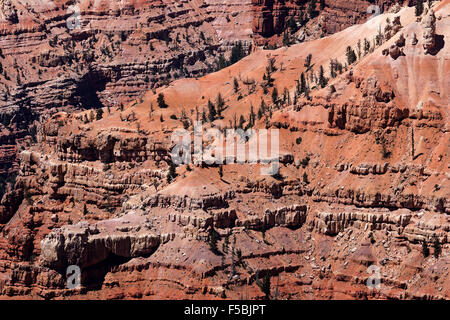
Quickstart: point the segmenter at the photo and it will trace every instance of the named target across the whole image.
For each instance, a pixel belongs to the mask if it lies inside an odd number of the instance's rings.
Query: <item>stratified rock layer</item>
[[[414,8],[405,8],[384,14],[367,23],[349,28],[332,36],[276,50],[257,50],[233,66],[197,79],[180,79],[121,108],[102,108],[102,112],[58,112],[37,124],[35,140],[20,152],[18,174],[13,188],[6,192],[0,207],[1,228],[0,247],[0,292],[3,297],[121,299],[170,299],[265,298],[258,285],[266,274],[279,279],[272,282],[271,297],[281,299],[446,299],[450,297],[449,255],[449,181],[448,126],[450,98],[448,90],[450,3],[434,3],[436,37],[444,37],[444,46],[429,55],[423,51],[423,38],[412,35],[423,35],[424,27],[414,15]],[[181,127],[191,131],[195,120],[202,118],[202,110],[213,119],[203,123],[204,129],[233,127],[242,114],[242,126],[279,130],[280,170],[276,175],[262,175],[264,164],[184,165],[171,169],[172,133]],[[73,263],[82,269],[82,283],[79,289],[67,289],[66,268]],[[374,291],[366,285],[371,265],[379,268],[381,287]],[[206,113],[211,104],[224,105],[219,118]],[[369,47],[358,52],[358,43],[369,43]],[[168,108],[158,107],[161,93]],[[309,91],[301,89],[302,72]],[[348,47],[355,50],[356,61],[351,60]],[[334,66],[348,65],[328,72],[331,60]],[[326,81],[320,78],[320,66],[324,66]],[[391,48],[403,53],[391,55]],[[214,142],[204,140],[205,148]]]

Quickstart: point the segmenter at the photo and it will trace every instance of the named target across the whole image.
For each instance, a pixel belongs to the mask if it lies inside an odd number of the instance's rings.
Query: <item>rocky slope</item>
[[[448,143],[449,105],[450,1],[433,3],[433,9],[416,18],[413,7],[383,14],[364,24],[351,27],[328,37],[274,50],[257,50],[241,61],[223,70],[195,79],[179,79],[121,108],[104,107],[102,111],[58,112],[36,126],[36,143],[28,140],[28,147],[20,152],[19,173],[13,189],[5,194],[0,207],[0,292],[2,297],[127,299],[180,298],[265,298],[258,285],[266,273],[272,277],[271,299],[309,299],[313,298],[356,299],[398,298],[449,299],[449,164]],[[222,167],[186,165],[177,167],[175,178],[170,169],[173,131],[183,127],[193,131],[192,123],[208,109],[208,100],[218,105],[218,92],[224,100],[221,116],[205,123],[203,127],[230,128],[242,114],[244,127],[280,129],[280,175],[260,175],[261,164],[227,164]],[[66,267],[77,264],[82,270],[82,286],[76,290],[66,288]],[[371,276],[370,265],[379,269],[380,287],[372,291],[365,283]],[[347,60],[348,46],[354,49],[356,61]],[[158,94],[163,94],[167,108],[159,108]],[[366,42],[370,45],[358,53],[358,41]],[[320,66],[324,66],[326,82],[321,81]],[[301,88],[303,73],[307,90]],[[429,247],[430,255],[424,254],[424,246]]]
[[[117,106],[139,97],[146,92],[178,78],[200,76],[216,69],[219,55],[229,56],[232,47],[238,41],[243,41],[246,52],[256,45],[280,45],[283,31],[289,28],[289,18],[298,19],[300,12],[306,13],[306,1],[238,1],[234,0],[174,1],[105,1],[101,0],[63,1],[41,0],[29,4],[14,0],[6,0],[1,2],[0,13],[0,174],[4,179],[15,175],[17,171],[16,155],[26,136],[35,136],[34,122],[42,116],[60,110],[84,109]],[[317,4],[317,13],[308,23],[302,24],[298,22],[290,41],[294,43],[333,33],[353,24],[366,21],[369,2],[352,0],[344,2],[327,2],[324,10]],[[382,1],[378,3],[383,10],[396,1]],[[2,182],[1,189],[9,188]]]
[[[151,89],[178,78],[200,76],[215,69],[218,55],[222,52],[227,57],[236,41],[244,41],[245,49],[249,50],[252,18],[250,3],[243,1],[117,1],[83,0],[71,5],[73,1],[57,1],[39,0],[30,5],[22,1],[4,0],[0,9],[0,153],[0,175],[15,171],[13,162],[16,145],[24,135],[35,135],[34,131],[29,129],[40,116],[60,110],[99,108],[105,106],[113,107],[137,98]]]

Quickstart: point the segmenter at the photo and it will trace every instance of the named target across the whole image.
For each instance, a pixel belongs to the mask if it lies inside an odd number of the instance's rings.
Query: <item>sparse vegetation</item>
[[[168,106],[166,102],[165,103],[165,98],[163,93],[160,93],[158,96],[157,101],[159,108],[164,109],[164,108],[168,108]]]
[[[308,176],[306,172],[304,172],[302,177],[303,181],[305,184],[309,184]]]
[[[437,236],[434,236],[433,244],[433,248],[434,250],[433,254],[436,259],[440,256],[442,250],[441,245]]]
[[[239,83],[237,78],[234,78],[233,84],[234,86],[234,91],[236,94],[239,90]]]
[[[415,7],[415,15],[417,16],[421,16],[423,13],[424,9],[423,0],[417,0]]]
[[[209,230],[208,242],[210,250],[215,254],[217,255],[221,255],[220,251],[218,250],[217,243],[220,238],[220,236],[213,226],[211,226]]]
[[[258,281],[257,284],[265,295],[266,299],[270,299],[271,283],[271,278],[269,273],[266,273],[262,280],[263,281]]]
[[[348,65],[350,65],[354,63],[357,59],[357,57],[354,50],[349,46],[347,46],[346,50],[346,54]]]
[[[176,167],[174,163],[171,163],[169,167],[169,171],[167,177],[167,181],[168,183],[172,182],[172,180],[176,178],[177,174],[176,173]]]
[[[221,164],[219,167],[219,176],[222,181],[223,178],[223,167]]]

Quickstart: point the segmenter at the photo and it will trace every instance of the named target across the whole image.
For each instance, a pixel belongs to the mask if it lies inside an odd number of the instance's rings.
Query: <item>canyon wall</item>
[[[413,8],[403,8],[376,17],[374,21],[348,28],[331,36],[274,50],[257,49],[238,63],[195,79],[183,78],[146,93],[143,97],[123,106],[106,106],[93,110],[60,110],[37,122],[33,138],[25,139],[18,155],[17,177],[2,199],[0,206],[0,297],[5,298],[68,299],[72,298],[109,299],[264,299],[259,280],[266,275],[272,276],[271,299],[448,299],[450,295],[449,256],[449,159],[448,148],[450,95],[448,90],[450,2],[433,2],[433,9],[416,18]],[[242,115],[243,125],[258,129],[278,129],[280,136],[280,172],[276,175],[261,175],[262,164],[183,165],[173,168],[170,154],[174,146],[171,135],[177,129],[193,130],[193,123],[211,103],[219,105],[218,93],[224,100],[222,112],[204,123],[205,128],[228,128]],[[77,264],[82,270],[81,286],[75,289],[67,288],[67,266]],[[369,266],[379,269],[380,288],[368,287]],[[367,39],[370,48],[358,55],[357,44]],[[347,60],[348,45],[356,51],[355,61]],[[306,77],[307,92],[300,90],[301,74]],[[320,65],[325,67],[326,84],[320,82]],[[330,60],[343,67],[331,73]],[[167,107],[157,104],[162,94]],[[306,63],[308,54],[312,55],[310,66]],[[258,116],[251,116],[258,106]]]

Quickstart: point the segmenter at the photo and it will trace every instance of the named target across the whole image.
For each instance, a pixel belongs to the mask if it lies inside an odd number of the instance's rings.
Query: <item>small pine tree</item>
[[[220,70],[226,68],[228,65],[228,63],[223,55],[224,54],[221,54],[218,59],[217,64],[217,70]]]
[[[441,250],[441,245],[438,238],[435,235],[433,243],[434,254],[433,252],[435,258],[438,258],[440,256],[442,249]]]
[[[283,37],[283,46],[288,47],[290,46],[290,37],[288,32],[286,31],[285,30]]]
[[[291,34],[293,34],[298,30],[297,23],[295,21],[294,17],[291,17],[291,18],[288,23],[289,31],[290,29]]]
[[[348,65],[350,65],[354,63],[357,59],[356,55],[353,49],[349,46],[348,46],[346,50],[346,55],[348,63]]]
[[[208,119],[211,123],[212,122],[216,119],[217,112],[214,104],[210,101],[208,101],[208,111],[209,109]]]
[[[239,83],[237,79],[238,78],[234,78],[234,91],[236,94],[239,90]]]
[[[374,238],[373,233],[370,233],[369,238],[371,244],[374,244],[376,242]]]
[[[278,91],[276,87],[275,86],[272,92],[272,102],[275,104],[277,104],[278,100]]]
[[[214,228],[212,225],[209,232],[208,242],[210,249],[214,254],[219,255],[220,253],[217,246],[217,243],[220,237],[220,236]]]
[[[253,105],[251,105],[251,108],[249,118],[249,126],[252,127],[255,125],[255,120],[256,116],[254,112]]]
[[[299,93],[302,94],[300,93],[305,93],[306,91],[306,82],[305,75],[302,71],[301,75],[300,84]]]
[[[163,93],[160,93],[158,96],[157,101],[159,108],[168,108],[168,106],[165,101],[165,98]]]
[[[96,112],[96,119],[97,121],[103,118],[103,109],[99,108],[101,109],[97,109]]]
[[[87,203],[84,203],[83,210],[83,215],[87,215],[88,214],[88,210],[86,204]]]
[[[309,184],[308,176],[306,172],[304,172],[303,175],[303,181],[305,184]]]
[[[245,121],[244,117],[242,114],[239,119],[239,123],[238,127],[242,129],[243,129],[243,128]]]
[[[319,86],[320,84],[321,88],[323,88],[327,85],[328,81],[328,79],[326,79],[324,75],[324,71],[323,66],[320,66],[319,77]]]
[[[310,0],[308,7],[308,13],[309,19],[313,19],[316,15],[316,0]]]
[[[259,286],[262,292],[265,294],[267,300],[268,299],[270,298],[271,284],[271,279],[269,274],[267,273],[264,277],[262,281],[262,282],[259,283]]]
[[[312,64],[312,54],[308,54],[308,55],[305,60],[304,66],[306,69],[307,72],[310,68],[311,70]]]
[[[169,171],[167,177],[167,182],[169,183],[175,178],[177,174],[176,173],[176,167],[174,163],[171,163],[169,169]]]
[[[363,44],[364,55],[367,55],[369,53],[370,49],[370,43],[365,37]]]
[[[320,10],[324,10],[325,6],[326,6],[325,0],[320,0]]]
[[[422,253],[425,258],[429,256],[429,249],[427,244],[425,240],[423,240],[422,245]]]
[[[303,26],[304,25],[306,21],[305,20],[303,11],[302,10],[299,14],[298,20],[298,24],[301,26]]]
[[[219,92],[216,100],[217,110],[217,114],[220,118],[225,105],[225,101],[222,96],[220,92]]]
[[[223,167],[221,164],[219,167],[219,176],[222,181],[223,178]]]
[[[238,43],[233,46],[230,58],[229,64],[233,64],[237,62],[246,56],[246,54],[244,50],[243,45],[241,41],[238,42]]]

